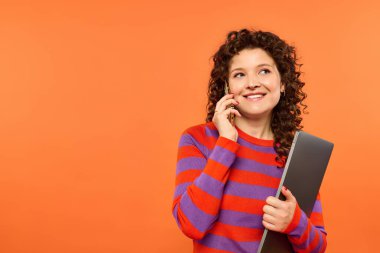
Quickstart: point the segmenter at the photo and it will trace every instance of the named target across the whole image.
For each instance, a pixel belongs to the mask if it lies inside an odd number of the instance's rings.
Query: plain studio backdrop
[[[308,113],[304,118],[305,131],[334,142],[335,146],[321,190],[322,205],[330,253],[375,252],[380,226],[378,216],[380,212],[378,181],[380,177],[379,155],[380,125],[379,44],[380,3],[373,1],[320,1],[316,2],[294,1],[141,1],[0,1],[0,252],[11,253],[92,252],[175,253],[192,251],[192,242],[179,230],[171,213],[179,135],[187,127],[204,122],[206,116],[207,84],[212,64],[210,57],[224,40],[228,31],[243,28],[252,28],[274,32],[289,43],[296,46],[307,94]]]

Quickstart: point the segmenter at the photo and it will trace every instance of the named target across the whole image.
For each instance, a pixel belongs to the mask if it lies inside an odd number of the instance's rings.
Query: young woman
[[[176,173],[176,184],[172,212],[179,227],[185,235],[193,239],[194,253],[248,253],[257,252],[259,244],[265,228],[287,234],[295,252],[324,252],[327,245],[319,193],[310,218],[301,210],[290,190],[283,187],[282,192],[286,198],[284,202],[274,197],[280,181],[295,131],[302,129],[301,107],[305,109],[306,105],[302,103],[306,96],[302,89],[304,83],[299,79],[300,73],[296,68],[303,65],[297,63],[295,48],[271,32],[242,29],[228,33],[226,41],[213,56],[214,65],[209,83],[207,114],[206,123],[190,127],[183,132],[179,142]],[[226,89],[230,94],[225,94]]]

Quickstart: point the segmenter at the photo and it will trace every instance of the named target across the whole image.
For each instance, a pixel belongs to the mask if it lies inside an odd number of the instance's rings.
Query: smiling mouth
[[[262,99],[266,94],[256,94],[254,95],[244,96],[244,98],[250,101],[257,101]]]
[[[254,94],[256,95],[251,95],[245,97],[247,98],[259,98],[265,96],[265,94]]]

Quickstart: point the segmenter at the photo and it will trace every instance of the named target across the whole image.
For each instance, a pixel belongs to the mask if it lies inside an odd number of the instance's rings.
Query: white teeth
[[[258,94],[256,95],[251,95],[246,97],[249,98],[253,98],[251,99],[256,98],[260,98],[264,96],[262,94]]]

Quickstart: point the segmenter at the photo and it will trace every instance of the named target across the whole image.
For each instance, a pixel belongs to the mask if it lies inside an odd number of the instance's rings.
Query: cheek
[[[280,92],[278,95],[277,93],[274,97],[274,102],[276,106],[279,102],[280,98]]]
[[[280,87],[276,87],[273,91],[272,89],[272,99],[273,103],[277,104],[279,102],[281,95],[280,91]]]
[[[240,94],[242,91],[242,87],[241,87],[237,85],[230,85],[230,92],[234,94]]]
[[[273,95],[276,96],[280,96],[281,92],[281,87],[280,83],[276,83],[270,87],[270,89]]]

